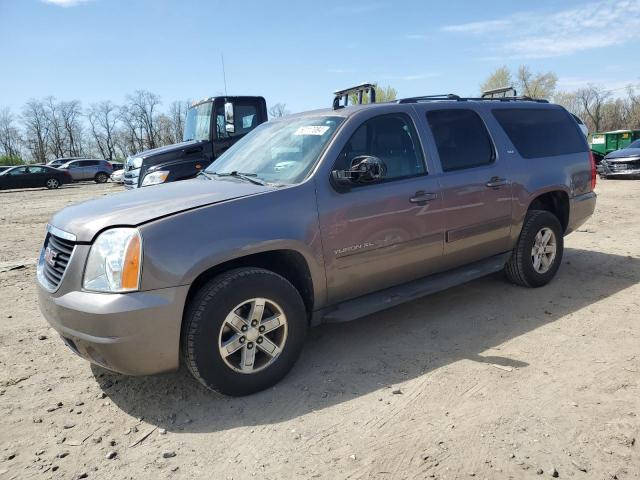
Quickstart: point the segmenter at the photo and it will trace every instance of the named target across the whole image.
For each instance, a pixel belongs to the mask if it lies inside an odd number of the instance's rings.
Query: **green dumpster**
[[[635,140],[640,138],[640,130],[618,130],[614,131],[595,133],[591,135],[590,147],[595,156],[598,163],[606,155],[611,152],[625,147]]]

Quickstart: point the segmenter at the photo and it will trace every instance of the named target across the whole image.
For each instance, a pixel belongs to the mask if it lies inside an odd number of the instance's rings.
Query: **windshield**
[[[212,102],[207,102],[191,107],[187,111],[183,137],[183,141],[194,140],[210,140],[210,125],[212,106]]]
[[[636,140],[631,143],[626,147],[624,148],[640,148],[640,139],[639,139],[637,140]]]
[[[338,127],[344,119],[340,117],[321,116],[288,119],[262,124],[239,141],[207,168],[205,172],[221,174],[235,172],[252,175],[267,182],[278,184],[293,184],[302,181],[314,165],[324,147],[332,137]]]

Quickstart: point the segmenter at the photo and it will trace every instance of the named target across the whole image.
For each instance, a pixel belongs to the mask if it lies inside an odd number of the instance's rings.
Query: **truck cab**
[[[225,96],[221,97],[211,97],[194,103],[188,108],[182,142],[138,153],[128,158],[124,168],[124,184],[127,189],[142,187],[192,178],[209,165],[233,144],[256,127],[268,119],[265,98],[257,96]]]

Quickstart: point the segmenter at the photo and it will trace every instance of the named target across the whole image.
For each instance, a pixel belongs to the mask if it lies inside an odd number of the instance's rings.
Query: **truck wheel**
[[[100,183],[99,184],[107,182],[109,177],[108,176],[107,174],[103,172],[98,172],[100,173],[97,173],[94,179],[96,183]]]
[[[528,287],[539,287],[548,283],[555,275],[561,263],[563,252],[563,232],[559,221],[556,216],[547,211],[539,210],[530,210],[525,218],[520,236],[509,260],[505,266],[505,272],[508,279],[515,284]]]
[[[292,284],[276,273],[258,268],[238,268],[222,274],[210,280],[199,289],[186,308],[182,332],[182,350],[185,362],[193,376],[206,387],[224,394],[237,396],[250,394],[267,388],[275,384],[289,372],[301,352],[307,328],[306,310],[300,294]]]
[[[47,189],[55,189],[59,188],[60,184],[59,180],[58,180],[55,178],[50,178],[46,180],[45,185]]]

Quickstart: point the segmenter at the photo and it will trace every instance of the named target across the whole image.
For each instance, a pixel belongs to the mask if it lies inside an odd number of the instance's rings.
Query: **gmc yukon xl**
[[[561,264],[564,237],[585,222],[595,210],[595,168],[585,137],[569,113],[559,106],[527,98],[463,98],[453,95],[408,98],[391,102],[347,106],[349,94],[362,98],[362,87],[339,92],[332,109],[311,111],[264,123],[240,140],[194,179],[130,191],[65,208],[51,219],[38,264],[39,301],[42,312],[72,350],[89,361],[123,374],[143,375],[176,370],[182,360],[196,379],[207,387],[231,395],[244,395],[272,386],[290,370],[302,350],[307,329],[316,324],[354,319],[501,270],[517,286],[540,287],[551,281]]]

